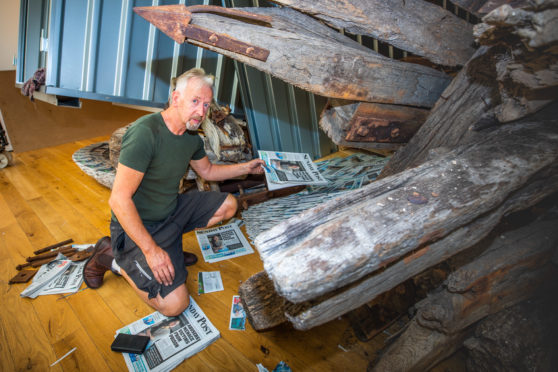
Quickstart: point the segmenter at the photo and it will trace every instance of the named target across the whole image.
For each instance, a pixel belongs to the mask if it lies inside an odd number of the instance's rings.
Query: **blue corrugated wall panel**
[[[221,104],[232,104],[233,113],[246,116],[253,148],[257,149],[308,153],[315,159],[335,151],[336,147],[318,127],[319,115],[325,103],[325,99],[301,90],[257,70],[210,51],[188,44],[177,44],[132,11],[133,7],[183,3],[187,5],[204,4],[241,6],[272,5],[261,1],[198,0],[194,1],[166,0],[50,0],[49,45],[46,89],[47,93],[147,106],[164,107],[168,97],[171,78],[194,66],[202,67],[209,73],[216,75],[216,99]],[[23,4],[35,4],[38,0],[22,0]]]
[[[103,76],[110,76],[114,77],[116,74],[116,64],[118,45],[118,37],[115,36],[114,31],[119,29],[120,21],[120,16],[122,5],[119,1],[103,1],[101,7],[101,12],[98,41],[97,56],[94,73],[94,90],[100,93],[109,95],[113,94],[115,84],[114,79],[108,79]]]
[[[47,93],[148,106],[163,107],[167,102],[171,78],[197,65],[206,69],[207,72],[216,74],[218,54],[189,44],[175,45],[174,41],[151,25],[132,11],[133,7],[178,4],[192,5],[203,4],[220,5],[220,0],[203,1],[165,0],[51,0],[51,13],[49,42],[50,46],[48,66],[56,66],[47,71]],[[233,80],[220,77],[221,82],[225,82],[229,85],[225,90],[230,96],[230,86]],[[227,103],[231,98],[218,96],[218,102]],[[25,4],[35,0],[22,0]]]

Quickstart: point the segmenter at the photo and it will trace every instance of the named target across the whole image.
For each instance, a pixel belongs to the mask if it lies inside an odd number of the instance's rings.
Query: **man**
[[[176,79],[176,87],[171,96],[168,108],[161,112],[144,116],[136,121],[123,136],[119,162],[109,202],[112,211],[111,236],[100,239],[94,249],[94,253],[84,270],[84,279],[89,288],[101,287],[104,274],[109,269],[122,275],[145,302],[166,316],[177,316],[189,306],[189,295],[185,282],[187,275],[185,265],[196,263],[197,259],[194,254],[182,252],[182,234],[199,227],[208,227],[232,217],[236,213],[237,201],[232,195],[219,192],[197,192],[178,194],[179,183],[189,164],[202,178],[212,181],[224,180],[250,173],[263,174],[262,160],[255,159],[245,163],[230,165],[211,164],[204,151],[203,142],[196,132],[209,108],[213,97],[213,80],[201,69],[191,69]]]

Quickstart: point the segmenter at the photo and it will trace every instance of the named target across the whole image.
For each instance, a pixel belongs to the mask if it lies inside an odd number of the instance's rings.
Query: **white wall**
[[[14,70],[17,68],[13,63],[14,56],[17,57],[18,41],[19,14],[20,4],[20,0],[0,0],[0,71],[5,70]]]

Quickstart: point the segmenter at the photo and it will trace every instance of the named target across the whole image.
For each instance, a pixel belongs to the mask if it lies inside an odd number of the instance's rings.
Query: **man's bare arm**
[[[254,159],[248,162],[228,165],[212,164],[206,156],[199,160],[191,160],[190,164],[199,176],[208,181],[221,181],[247,174],[263,174],[263,160],[259,159]]]
[[[148,264],[154,274],[156,280],[160,283],[169,286],[174,278],[174,268],[168,255],[163,249],[158,246],[144,226],[139,215],[132,198],[143,178],[144,174],[131,168],[119,163],[111,194],[109,201],[109,205],[123,228],[129,237],[139,246],[146,258]]]

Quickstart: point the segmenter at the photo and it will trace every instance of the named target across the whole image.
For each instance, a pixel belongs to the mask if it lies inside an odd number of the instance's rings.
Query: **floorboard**
[[[41,296],[35,299],[21,298],[18,294],[28,285],[24,284],[9,285],[8,280],[16,274],[16,265],[21,264],[38,249],[71,238],[78,244],[94,244],[100,237],[109,233],[110,210],[108,206],[109,190],[81,171],[72,161],[72,154],[80,148],[109,138],[100,137],[43,149],[17,154],[15,164],[0,170],[0,258],[2,305],[0,309],[0,371],[33,370],[76,371],[122,371],[126,369],[122,356],[109,350],[115,331],[123,326],[149,314],[154,311],[140,300],[124,279],[111,273],[106,273],[104,285],[97,290],[87,289],[63,298],[59,295]],[[220,339],[176,368],[177,371],[257,371],[256,364],[260,363],[271,371],[279,361],[285,361],[295,371],[363,371],[382,344],[382,336],[373,342],[364,343],[357,341],[346,319],[339,319],[305,332],[295,331],[288,323],[265,332],[255,332],[248,323],[246,331],[231,331],[228,327],[232,296],[236,294],[241,283],[264,268],[256,250],[253,254],[211,264],[204,262],[194,232],[183,237],[184,249],[197,254],[201,261],[189,269],[187,285],[192,296],[221,333]],[[199,271],[220,271],[226,290],[197,296],[197,276]],[[49,366],[75,346],[76,350],[54,366]]]

